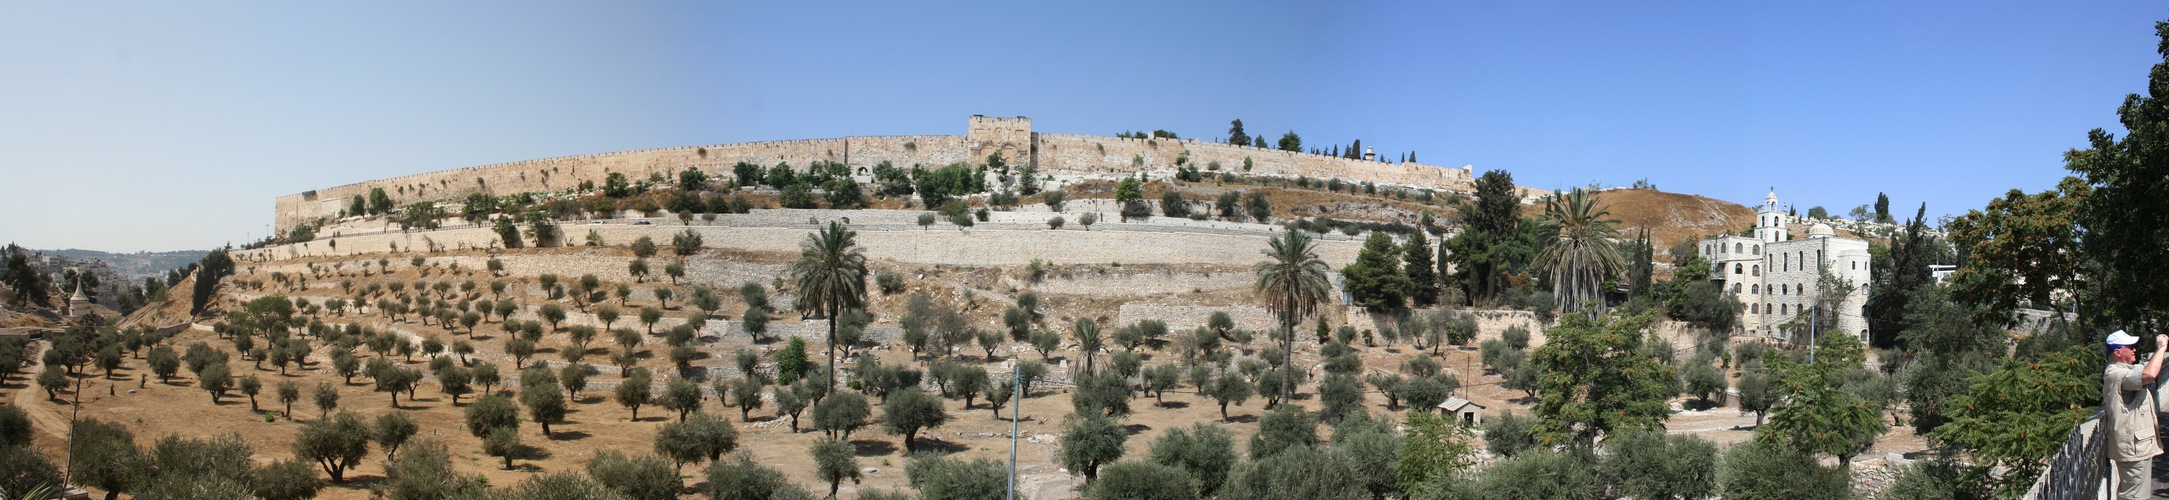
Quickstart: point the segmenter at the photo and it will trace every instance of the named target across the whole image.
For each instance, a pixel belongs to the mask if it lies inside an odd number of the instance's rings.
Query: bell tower
[[[1782,242],[1789,240],[1789,233],[1786,228],[1786,216],[1772,187],[1763,203],[1757,210],[1757,221],[1755,231],[1757,239],[1766,243]]]

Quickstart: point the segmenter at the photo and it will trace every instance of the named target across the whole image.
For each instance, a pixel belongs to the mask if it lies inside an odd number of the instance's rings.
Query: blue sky
[[[1925,201],[1932,217],[1976,208],[2011,188],[2045,190],[2063,175],[2061,156],[2095,127],[2122,134],[2113,111],[2161,59],[2152,27],[2169,9],[2150,1],[2095,2],[1558,2],[1290,3],[1274,2],[914,3],[707,2],[613,5],[561,2],[186,3],[0,2],[0,220],[0,238],[36,248],[78,247],[115,251],[198,249],[263,236],[277,195],[370,179],[505,161],[665,146],[854,135],[961,134],[967,115],[1030,116],[1039,131],[1098,134],[1166,128],[1187,137],[1220,138],[1237,117],[1255,134],[1296,131],[1311,145],[1359,140],[1391,157],[1413,149],[1424,163],[1509,170],[1521,184],[1549,187],[1648,180],[1663,189],[1754,204],[1773,185],[1787,201],[1843,212],[1886,191],[1903,215]]]

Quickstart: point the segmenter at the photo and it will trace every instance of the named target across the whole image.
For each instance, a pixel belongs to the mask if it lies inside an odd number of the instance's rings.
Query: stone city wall
[[[539,159],[446,170],[364,182],[282,196],[276,199],[276,222],[279,232],[313,219],[338,217],[356,195],[366,197],[373,188],[382,188],[399,206],[418,201],[459,198],[478,191],[500,194],[561,191],[577,187],[582,180],[601,184],[611,172],[623,173],[636,182],[658,173],[670,178],[686,168],[700,168],[712,175],[730,175],[732,166],[742,161],[768,166],[785,161],[800,169],[817,160],[843,162],[848,154],[850,165],[866,169],[885,160],[904,167],[915,163],[943,164],[967,157],[962,136],[885,136],[773,141],[652,149]]]
[[[1419,164],[1367,161],[1185,139],[1135,139],[1104,136],[1036,133],[1037,152],[1034,159],[1043,171],[1112,174],[1125,175],[1139,170],[1132,164],[1142,156],[1144,169],[1158,177],[1172,176],[1176,168],[1175,162],[1186,150],[1189,154],[1187,165],[1204,170],[1217,161],[1220,172],[1243,173],[1244,159],[1252,160],[1251,175],[1286,177],[1305,176],[1320,179],[1338,178],[1351,183],[1369,181],[1378,184],[1450,191],[1468,191],[1472,183],[1469,172],[1463,169]]]
[[[275,223],[280,232],[308,221],[338,217],[356,195],[366,197],[373,188],[382,188],[398,205],[427,200],[454,199],[476,192],[500,194],[565,191],[587,180],[600,184],[610,173],[622,173],[636,182],[657,174],[670,177],[687,168],[698,168],[715,176],[730,176],[731,167],[742,161],[770,167],[783,161],[801,169],[816,160],[846,163],[862,176],[884,160],[900,167],[923,165],[930,168],[954,162],[983,163],[987,155],[1000,152],[1014,164],[1035,163],[1043,174],[1114,178],[1144,170],[1158,177],[1173,176],[1176,161],[1187,149],[1191,163],[1202,169],[1217,161],[1223,172],[1242,173],[1245,158],[1254,164],[1248,174],[1266,176],[1327,178],[1450,191],[1467,191],[1471,183],[1469,171],[1457,168],[1357,160],[1191,140],[1129,139],[1106,136],[1032,133],[1029,119],[973,116],[966,135],[874,136],[757,142],[649,149],[520,161],[408,175],[291,194],[276,198]],[[1142,169],[1133,162],[1142,157]]]

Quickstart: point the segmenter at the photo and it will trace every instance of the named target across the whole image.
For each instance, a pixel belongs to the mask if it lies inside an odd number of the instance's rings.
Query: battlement
[[[1028,137],[1031,132],[1031,119],[1025,116],[1009,117],[990,117],[982,115],[972,115],[969,119],[966,136],[996,135],[1001,136],[1020,134]]]

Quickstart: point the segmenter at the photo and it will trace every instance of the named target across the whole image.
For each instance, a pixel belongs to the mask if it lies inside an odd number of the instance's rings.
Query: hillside
[[[1156,182],[1144,188],[1157,216],[1121,221],[1107,183],[1070,185],[1072,198],[1059,210],[1038,203],[990,211],[976,224],[918,224],[921,209],[774,209],[681,219],[668,213],[610,212],[559,221],[563,245],[506,249],[492,228],[450,219],[439,229],[401,231],[381,217],[348,218],[322,228],[317,240],[234,252],[236,268],[200,325],[251,328],[227,315],[258,299],[281,297],[293,304],[296,323],[330,327],[290,340],[307,349],[296,363],[264,363],[213,329],[181,328],[162,344],[181,349],[198,342],[227,354],[234,374],[339,393],[336,409],[368,417],[403,412],[454,453],[457,474],[512,485],[545,472],[580,470],[601,451],[649,455],[674,414],[651,405],[634,412],[614,395],[632,369],[649,370],[658,396],[674,377],[696,381],[707,407],[737,430],[739,448],[801,486],[819,484],[806,450],[820,436],[809,413],[782,410],[781,354],[802,340],[818,361],[826,347],[828,321],[797,315],[789,271],[806,236],[833,221],[850,227],[872,275],[864,307],[871,317],[859,341],[839,346],[840,390],[871,383],[861,362],[931,376],[938,367],[978,371],[999,382],[1026,363],[1044,363],[1045,371],[1021,402],[1020,487],[1029,498],[1076,498],[1082,481],[1061,465],[1057,441],[1087,360],[1105,370],[1175,370],[1183,376],[1161,394],[1130,393],[1125,456],[1140,457],[1163,434],[1199,423],[1227,429],[1239,449],[1260,431],[1266,396],[1218,402],[1191,376],[1257,378],[1239,367],[1268,357],[1275,323],[1253,291],[1259,253],[1295,216],[1414,225],[1428,212],[1443,223],[1454,208],[1450,200],[1297,186],[1287,182]],[[0,387],[49,436],[62,436],[70,401],[82,398],[82,416],[126,423],[139,437],[242,435],[261,463],[288,458],[303,424],[326,418],[306,398],[289,414],[268,395],[208,397],[198,377],[184,373],[170,383],[146,382],[147,363],[129,356],[115,372],[82,372],[83,395],[63,388],[55,400],[32,384]],[[1419,326],[1470,318],[1475,335],[1461,346],[1399,336],[1403,317],[1333,303],[1305,322],[1291,358],[1307,374],[1294,405],[1314,412],[1326,410],[1319,383],[1330,369],[1311,325],[1345,332],[1359,360],[1353,376],[1421,377],[1409,363],[1424,359],[1455,388],[1442,391],[1499,412],[1527,414],[1533,399],[1479,362],[1477,344],[1526,327],[1532,347],[1544,344],[1547,325],[1529,310],[1414,310]],[[530,421],[516,429],[528,452],[505,469],[461,423],[480,393],[510,394],[522,387],[519,368],[540,365],[590,374],[585,387],[569,394],[570,410],[546,436]],[[1752,218],[1745,207],[1697,196],[1621,189],[1603,195],[1623,228],[1652,227],[1663,249],[1671,242],[1743,226]],[[966,458],[1007,459],[1011,411],[953,388],[930,380],[919,386],[936,395],[949,419],[909,444]],[[907,489],[905,439],[874,427],[850,436],[864,481],[843,487],[846,499],[869,490]],[[1168,188],[1203,209],[1226,190],[1259,195],[1271,203],[1270,220],[1166,217],[1156,203]],[[1753,416],[1727,408],[1699,409],[1681,396],[1667,425],[1725,444],[1748,440]],[[191,278],[120,325],[159,329],[185,323]],[[378,449],[320,498],[369,499],[388,474]],[[390,396],[369,373],[341,375],[338,359],[367,360],[416,374],[419,390]],[[1352,262],[1366,234],[1343,226],[1316,236],[1317,256],[1335,270]],[[1381,416],[1436,404],[1410,394],[1364,390],[1352,403]],[[504,377],[493,389],[446,387],[442,369],[488,366]],[[698,463],[685,467],[680,498],[704,497],[712,485]],[[1693,346],[1707,339],[1678,323],[1655,328],[1672,346]],[[1104,347],[1088,351],[1074,336],[1080,322],[1104,328]],[[764,291],[767,321],[748,321],[755,304],[738,291],[749,286]],[[1233,326],[1225,336],[1196,334],[1222,311]],[[1020,318],[1026,339],[1009,336],[1011,309],[1037,304]],[[1876,452],[1913,451],[1921,445],[1899,436]],[[633,243],[646,237],[661,248],[649,258],[636,255]],[[676,256],[670,242],[690,235],[702,241]],[[1026,341],[1040,331],[1056,335],[1050,344]],[[926,325],[923,340],[909,341],[913,324]],[[1148,325],[1160,325],[1163,337],[1141,338]],[[735,395],[747,379],[761,392]],[[50,456],[58,439],[39,440]],[[1104,217],[1087,228],[1083,215]],[[1217,350],[1228,362],[1207,363]]]
[[[61,249],[59,250],[31,250],[36,252],[82,260],[96,260],[104,262],[114,272],[125,278],[129,282],[138,282],[147,277],[164,277],[168,271],[200,261],[208,252],[203,250],[193,250],[158,252],[115,253],[92,250],[74,249]]]
[[[1731,202],[1694,195],[1635,189],[1615,189],[1602,192],[1602,200],[1609,205],[1612,214],[1622,229],[1651,228],[1653,244],[1660,256],[1669,255],[1669,248],[1679,241],[1697,239],[1726,231],[1736,231],[1752,226],[1754,219],[1754,209]]]

